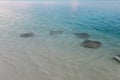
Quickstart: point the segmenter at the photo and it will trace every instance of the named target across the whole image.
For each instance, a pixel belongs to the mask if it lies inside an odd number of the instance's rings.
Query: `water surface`
[[[113,60],[112,57],[120,53],[120,8],[117,2],[111,5],[113,3],[106,3],[101,2],[91,3],[83,3],[85,4],[75,2],[71,3],[50,3],[44,2],[46,3],[34,2],[1,2],[0,5],[0,66],[0,79],[3,80],[120,80],[120,64]],[[78,38],[72,34],[76,32],[88,33],[90,36],[90,40],[100,41],[103,45],[97,49],[93,49],[85,48],[79,45],[84,41],[84,39]],[[19,35],[26,32],[33,32],[36,36],[29,38],[21,38]],[[63,30],[63,33],[55,36],[50,36],[48,32],[52,30]]]

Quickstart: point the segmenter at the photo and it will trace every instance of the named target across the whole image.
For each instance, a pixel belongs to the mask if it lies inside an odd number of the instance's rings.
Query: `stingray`
[[[85,41],[81,43],[81,46],[88,48],[97,48],[101,47],[102,43],[101,45],[101,42],[98,41],[86,40]]]
[[[49,34],[52,35],[62,34],[63,32],[63,30],[57,30],[55,31],[50,31]]]
[[[90,35],[86,33],[72,33],[79,38],[81,38],[86,39],[90,37]]]
[[[34,35],[34,33],[30,32],[26,33],[24,33],[20,35],[20,37],[25,38],[33,37]]]

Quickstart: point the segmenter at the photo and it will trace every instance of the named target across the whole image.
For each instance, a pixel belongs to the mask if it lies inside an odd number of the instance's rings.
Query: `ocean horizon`
[[[115,61],[113,57],[120,54],[120,4],[119,6],[120,1],[75,1],[68,2],[66,1],[57,2],[53,1],[52,2],[48,1],[0,1],[0,80],[120,80],[120,66],[119,62]],[[97,44],[90,43],[86,46],[85,42],[94,41]]]

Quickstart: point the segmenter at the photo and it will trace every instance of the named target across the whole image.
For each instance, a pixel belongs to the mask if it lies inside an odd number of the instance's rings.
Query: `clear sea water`
[[[116,55],[120,53],[120,8],[119,3],[113,3],[107,2],[101,2],[85,3],[87,2],[79,3],[74,2],[72,3],[52,3],[44,2],[46,3],[34,2],[0,2],[0,80],[120,80],[120,64],[111,58]],[[93,49],[85,48],[79,45],[84,41],[84,39],[78,38],[72,33],[77,32],[88,33],[90,36],[90,40],[100,41],[103,45],[97,49]],[[21,33],[32,32],[36,35],[34,37],[26,38],[21,38],[20,35]],[[60,34],[53,36],[49,35],[50,30],[63,30],[64,32]]]

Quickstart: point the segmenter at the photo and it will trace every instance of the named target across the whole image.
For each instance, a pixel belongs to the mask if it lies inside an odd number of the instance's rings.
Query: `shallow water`
[[[95,5],[89,4],[81,5],[77,3],[49,3],[42,3],[36,2],[32,3],[28,2],[12,2],[6,3],[0,3],[0,79],[3,80],[60,80],[120,80],[120,64],[113,60],[112,57],[115,55],[120,54],[120,11],[119,7],[115,5],[111,6],[106,3],[102,5],[103,4]],[[93,40],[100,41],[103,45],[97,49],[91,49],[80,46],[80,43],[84,41],[84,39],[78,38],[72,34],[76,32],[88,33],[90,36],[89,40]],[[26,38],[21,38],[20,35],[27,32],[32,32],[36,35],[34,37]],[[53,35],[49,35],[50,30],[61,30],[65,31],[61,34]]]

